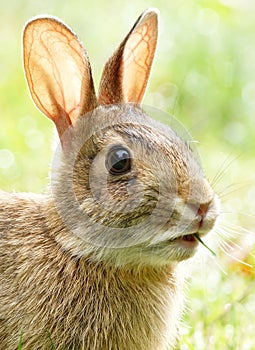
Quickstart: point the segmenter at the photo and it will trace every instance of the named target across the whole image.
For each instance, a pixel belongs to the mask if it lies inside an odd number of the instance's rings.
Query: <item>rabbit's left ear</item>
[[[149,9],[140,16],[132,29],[106,64],[103,73],[100,85],[98,98],[99,104],[106,105],[118,103],[123,103],[127,102],[140,103],[143,97],[147,84],[156,48],[158,33],[158,11],[155,9]]]
[[[24,66],[27,80],[32,97],[35,103],[40,110],[55,123],[60,138],[71,124],[72,126],[78,117],[95,108],[97,104],[89,60],[85,50],[83,46],[74,33],[63,23],[59,20],[53,17],[38,17],[29,22],[24,29],[23,42]]]

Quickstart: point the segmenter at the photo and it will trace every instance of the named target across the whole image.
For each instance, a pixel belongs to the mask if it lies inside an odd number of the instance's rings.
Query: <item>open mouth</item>
[[[183,236],[182,236],[176,239],[176,243],[177,241],[182,247],[187,248],[192,248],[190,249],[197,247],[199,243],[195,235],[197,234],[188,234]]]
[[[180,239],[187,242],[192,242],[196,241],[197,243],[197,240],[194,234],[187,234],[189,235],[182,236]]]
[[[170,243],[175,243],[177,244],[181,247],[188,249],[193,249],[197,247],[199,243],[199,241],[196,237],[199,235],[196,233],[191,233],[189,234],[185,234],[187,235],[180,236],[174,239],[170,239],[169,242]]]
[[[192,233],[194,234],[189,234],[179,237],[173,240],[176,241],[181,246],[185,248],[188,248],[193,249],[197,247],[200,242],[213,256],[217,256],[215,252],[205,244],[198,233]]]

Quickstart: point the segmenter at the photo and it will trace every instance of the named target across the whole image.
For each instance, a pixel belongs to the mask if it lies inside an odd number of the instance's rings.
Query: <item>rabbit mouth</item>
[[[182,236],[180,239],[187,242],[192,242],[196,241],[197,243],[197,239],[196,239],[194,234],[189,234]]]
[[[174,242],[178,244],[179,245],[184,248],[188,248],[193,249],[197,247],[199,243],[195,236],[196,233],[191,233],[175,238],[177,239],[170,240],[171,243]]]
[[[195,248],[197,247],[199,243],[194,234],[188,234],[181,237],[177,240],[180,245],[185,248]]]

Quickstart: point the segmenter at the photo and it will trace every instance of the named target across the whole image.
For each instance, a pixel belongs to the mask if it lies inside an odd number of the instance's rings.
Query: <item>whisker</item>
[[[236,243],[230,240],[231,244],[231,246],[228,242],[224,241],[220,241],[219,244],[221,248],[226,249],[229,251],[234,251],[235,249],[236,248],[240,250],[242,250],[242,247],[241,247]]]
[[[215,176],[211,179],[210,183],[211,183],[213,187],[215,187],[219,181],[223,180],[222,179],[226,174],[230,167],[233,163],[235,161],[240,158],[241,154],[238,156],[229,155],[221,164],[218,171]]]
[[[237,231],[235,227],[229,227],[227,224],[223,223],[217,229],[216,231],[218,236],[223,239],[225,240],[223,241],[234,239],[236,240],[238,238],[243,234],[239,232],[241,231]]]
[[[216,265],[222,273],[226,276],[228,275],[228,273],[223,267],[221,263],[220,265],[220,263],[217,259],[213,260],[215,261]]]
[[[250,253],[250,256],[255,259],[255,255],[252,253]]]
[[[235,238],[237,233],[236,228],[234,225],[228,224],[231,229],[230,231],[229,228],[222,228],[221,226],[221,230],[217,230],[216,232],[217,234],[217,238],[219,249],[221,249],[223,253],[234,261],[238,263],[251,269],[254,267],[250,264],[243,260],[239,258],[234,253],[238,251],[241,252],[246,253],[244,246],[239,244],[232,239],[232,237]],[[251,231],[241,228],[243,230],[248,234],[250,235]],[[254,255],[250,252],[249,248],[247,255],[254,257]],[[242,257],[242,253],[241,254]]]
[[[234,256],[227,251],[223,248],[222,249],[224,253],[225,254],[233,260],[247,267],[252,268],[253,268],[253,265],[249,264],[250,263],[244,262],[244,261],[240,259],[235,256]]]
[[[224,229],[227,233],[228,235],[228,232],[234,234],[238,235],[245,234],[254,234],[254,232],[241,226],[237,224],[233,224],[229,222],[223,222],[225,223],[221,223],[221,228]]]
[[[247,216],[246,217],[255,219],[255,215],[251,214],[248,214],[243,212],[239,212],[238,215],[241,216],[239,215],[243,216]]]
[[[175,115],[177,115],[177,108],[179,104],[179,100],[181,95],[182,89],[183,86],[186,78],[186,76],[184,76],[181,81],[179,85],[178,83],[179,88],[178,88],[176,96],[174,102],[172,110],[172,114]]]
[[[244,181],[246,182],[237,183],[233,183],[228,185],[223,189],[218,190],[217,192],[220,199],[225,199],[226,197],[246,188],[250,188],[252,182],[250,181]]]

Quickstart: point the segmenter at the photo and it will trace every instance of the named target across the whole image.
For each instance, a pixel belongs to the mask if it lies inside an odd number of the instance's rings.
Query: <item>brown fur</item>
[[[184,276],[180,262],[191,257],[195,252],[186,236],[196,233],[202,236],[211,230],[218,214],[217,199],[187,143],[181,140],[173,130],[154,121],[138,106],[145,90],[155,50],[157,37],[157,12],[148,9],[138,20],[130,32],[107,63],[102,77],[98,100],[95,95],[89,60],[83,47],[73,32],[57,19],[48,17],[35,19],[28,23],[24,32],[24,61],[26,76],[32,97],[39,109],[55,123],[61,142],[54,156],[51,175],[51,186],[45,195],[0,193],[0,350],[12,350],[17,347],[19,336],[23,334],[23,350],[50,349],[52,340],[57,350],[166,350],[168,346],[173,348],[178,337],[178,326],[184,304],[183,289]],[[127,172],[115,175],[107,168],[108,153],[117,145],[129,150],[132,165]],[[111,105],[117,102],[121,105]]]
[[[23,332],[23,349],[50,349],[49,331],[57,349],[152,349],[164,349],[169,341],[174,342],[178,322],[183,301],[181,292],[182,277],[177,278],[175,269],[168,265],[160,268],[146,267],[139,269],[132,267],[118,268],[106,265],[102,262],[95,263],[87,257],[78,258],[65,251],[55,240],[55,235],[66,233],[59,218],[52,216],[48,197],[29,198],[18,195],[6,195],[6,200],[1,198],[0,230],[2,243],[0,247],[1,263],[1,282],[0,297],[1,303],[0,336],[1,349],[12,349],[16,348],[20,333]],[[46,220],[50,215],[51,221]]]

